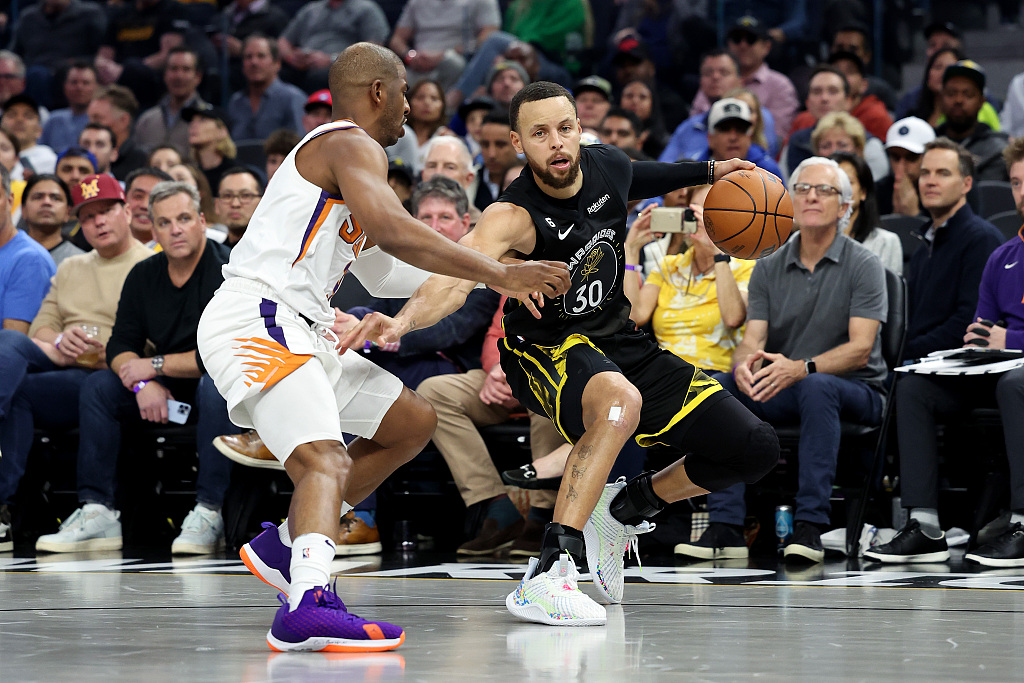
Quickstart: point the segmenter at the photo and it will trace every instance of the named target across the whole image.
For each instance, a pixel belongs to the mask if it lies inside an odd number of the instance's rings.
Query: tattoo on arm
[[[581,446],[578,452],[577,456],[580,461],[584,460],[592,454],[593,448],[592,446]]]
[[[571,502],[575,501],[578,497],[578,493],[570,483],[568,491],[566,495],[566,499]]]
[[[580,479],[586,471],[588,466],[578,467],[575,463],[572,467],[571,477],[574,479]]]

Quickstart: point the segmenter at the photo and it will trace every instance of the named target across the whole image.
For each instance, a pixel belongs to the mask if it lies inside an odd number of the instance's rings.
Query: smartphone
[[[680,207],[654,207],[651,212],[651,231],[655,233],[675,233],[692,234],[696,232],[697,228],[696,218],[692,209]]]
[[[178,424],[185,424],[189,416],[191,409],[191,405],[170,399],[167,400],[168,409],[168,421]]]

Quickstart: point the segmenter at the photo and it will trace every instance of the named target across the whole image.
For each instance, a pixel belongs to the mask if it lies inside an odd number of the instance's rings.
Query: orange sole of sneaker
[[[404,630],[399,638],[382,641],[359,641],[347,640],[343,643],[329,643],[319,648],[304,648],[300,645],[292,650],[276,646],[267,638],[267,644],[270,649],[276,652],[303,651],[347,653],[383,652],[395,649],[404,643],[405,635]]]
[[[266,580],[258,570],[248,555],[244,546],[240,549],[239,554],[240,558],[251,573],[256,577],[272,588],[284,594],[287,599],[288,595],[282,591],[278,587]]]

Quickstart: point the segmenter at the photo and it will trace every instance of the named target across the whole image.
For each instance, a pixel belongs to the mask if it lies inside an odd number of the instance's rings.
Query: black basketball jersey
[[[526,209],[532,217],[536,233],[536,248],[526,257],[532,260],[549,260],[569,263],[571,286],[566,294],[545,302],[540,319],[535,318],[517,299],[509,299],[505,307],[503,325],[507,336],[518,336],[538,345],[556,345],[573,333],[594,337],[608,336],[623,328],[629,317],[630,304],[623,290],[624,263],[623,244],[626,235],[627,197],[632,177],[630,158],[618,148],[606,145],[589,145],[580,148],[580,167],[583,178],[582,190],[569,199],[553,198],[539,188],[529,167],[507,188],[497,201],[511,203]]]

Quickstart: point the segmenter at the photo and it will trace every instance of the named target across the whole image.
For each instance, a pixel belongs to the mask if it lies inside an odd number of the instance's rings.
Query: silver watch
[[[165,359],[163,355],[158,355],[151,358],[151,363],[156,374],[161,376],[163,373],[163,368]]]

